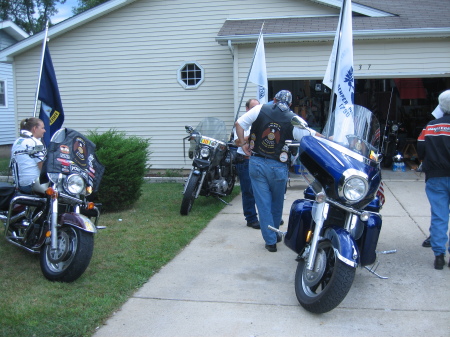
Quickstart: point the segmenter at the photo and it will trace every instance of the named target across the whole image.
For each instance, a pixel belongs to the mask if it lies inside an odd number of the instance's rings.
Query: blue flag
[[[50,54],[48,47],[46,45],[45,49],[43,65],[38,98],[41,102],[40,114],[39,117],[44,123],[46,131],[43,138],[43,142],[47,147],[49,145],[51,137],[57,130],[61,128],[64,121],[64,113],[59,92],[57,81]]]

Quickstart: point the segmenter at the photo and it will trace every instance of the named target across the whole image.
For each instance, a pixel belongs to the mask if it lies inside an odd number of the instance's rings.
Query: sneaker
[[[435,256],[434,267],[434,268],[438,270],[442,270],[445,263],[444,254],[439,255]]]
[[[425,247],[431,247],[430,239],[431,237],[430,235],[428,238],[423,241],[422,246]]]
[[[259,221],[255,221],[253,222],[247,222],[247,226],[255,229],[260,229],[260,225]]]
[[[272,245],[265,244],[265,248],[270,252],[277,252],[277,249],[276,244],[272,244]]]

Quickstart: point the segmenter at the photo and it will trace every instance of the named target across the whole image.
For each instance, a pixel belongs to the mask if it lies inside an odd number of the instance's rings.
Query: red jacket
[[[422,131],[418,139],[417,146],[419,159],[423,160],[422,169],[426,175],[426,179],[438,177],[450,177],[450,114],[445,114],[444,116],[428,123]]]

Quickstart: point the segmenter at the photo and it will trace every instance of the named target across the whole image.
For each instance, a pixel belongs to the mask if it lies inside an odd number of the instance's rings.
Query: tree
[[[67,0],[0,0],[0,11],[1,9],[0,18],[2,20],[10,20],[29,34],[32,35],[45,29],[46,22],[49,21],[49,25],[51,25],[50,17],[58,13],[57,4],[64,4]]]
[[[108,1],[109,0],[78,0],[78,7],[74,7],[72,12],[73,12],[74,15],[79,14],[87,10],[97,6]]]

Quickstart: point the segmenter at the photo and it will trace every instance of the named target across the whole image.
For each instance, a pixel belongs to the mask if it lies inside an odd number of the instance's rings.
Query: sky
[[[72,8],[78,5],[78,0],[66,0],[65,4],[62,5],[58,3],[57,6],[58,12],[59,13],[54,16],[50,17],[53,24],[59,23],[60,22],[74,15],[72,13]]]

